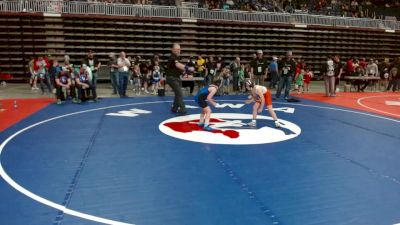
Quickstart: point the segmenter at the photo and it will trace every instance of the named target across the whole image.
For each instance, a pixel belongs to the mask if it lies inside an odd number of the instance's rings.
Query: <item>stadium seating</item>
[[[35,54],[46,53],[62,61],[63,55],[68,54],[73,62],[80,62],[86,55],[89,50],[93,50],[104,66],[107,62],[108,54],[114,52],[125,51],[129,57],[138,55],[150,59],[156,52],[164,62],[170,51],[170,46],[175,42],[181,43],[183,59],[201,54],[206,55],[220,56],[229,61],[236,56],[241,57],[243,62],[248,62],[257,49],[262,49],[266,56],[276,55],[283,56],[287,50],[292,50],[295,58],[303,58],[307,64],[311,65],[318,69],[328,55],[338,54],[345,59],[352,56],[359,57],[373,57],[377,59],[400,57],[400,32],[390,33],[380,30],[353,28],[320,26],[296,27],[290,24],[245,23],[204,20],[185,22],[179,19],[97,16],[90,15],[68,15],[64,14],[60,17],[45,17],[41,14],[10,14],[0,13],[0,72],[10,73],[17,79],[25,78],[27,70],[26,66],[30,58]]]

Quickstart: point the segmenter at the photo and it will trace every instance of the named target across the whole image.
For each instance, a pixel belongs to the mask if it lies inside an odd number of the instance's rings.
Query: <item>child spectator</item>
[[[153,66],[152,75],[152,80],[151,78],[153,89],[153,94],[155,95],[160,87],[161,75],[159,63],[158,61],[155,61]]]
[[[306,92],[309,92],[309,90],[311,83],[311,79],[313,78],[313,74],[311,70],[308,68],[307,67],[306,72],[304,76],[304,88]]]
[[[299,94],[303,92],[304,90],[303,85],[304,87],[304,76],[305,72],[304,69],[301,69],[299,73],[296,77],[295,79],[296,81],[297,93]]]
[[[133,67],[132,76],[131,78],[133,86],[133,90],[134,94],[139,95],[140,95],[141,91],[141,79],[140,79],[142,75],[141,74],[139,65],[134,65]]]

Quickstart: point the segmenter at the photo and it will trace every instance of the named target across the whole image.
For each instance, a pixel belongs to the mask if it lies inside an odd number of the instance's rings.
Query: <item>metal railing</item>
[[[155,17],[172,18],[200,19],[209,20],[239,21],[250,22],[263,22],[274,23],[314,25],[335,26],[388,29],[395,30],[400,30],[400,22],[391,20],[385,20],[362,18],[341,17],[305,14],[298,14],[263,12],[255,12],[216,10],[210,10],[201,8],[191,7],[158,6],[152,5],[113,4],[103,3],[92,3],[76,1],[56,1],[46,0],[40,1],[20,0],[18,1],[0,1],[0,12],[33,12],[54,13],[77,14],[97,14],[117,16]]]

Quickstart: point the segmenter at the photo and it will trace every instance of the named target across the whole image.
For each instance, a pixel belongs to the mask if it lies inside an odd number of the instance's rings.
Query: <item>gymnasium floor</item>
[[[18,99],[18,108],[13,108],[14,97],[1,101],[6,111],[0,112],[0,173],[3,178],[0,182],[0,224],[11,225],[43,225],[48,224],[79,225],[87,224],[186,225],[267,225],[272,224],[305,225],[392,225],[400,223],[400,108],[400,93],[342,93],[336,98],[326,98],[317,93],[303,94],[299,103],[290,103],[279,100],[274,102],[274,107],[283,124],[282,129],[275,129],[266,111],[259,117],[258,128],[252,129],[243,124],[250,120],[251,106],[242,104],[246,96],[225,96],[216,98],[220,105],[214,109],[213,124],[217,130],[212,133],[198,130],[193,125],[199,111],[190,96],[186,98],[189,115],[184,117],[175,117],[169,111],[172,97],[104,98],[98,103],[55,105],[53,99],[44,98]]]

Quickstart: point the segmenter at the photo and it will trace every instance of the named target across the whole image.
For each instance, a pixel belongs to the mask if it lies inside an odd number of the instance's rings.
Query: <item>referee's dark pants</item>
[[[182,86],[180,78],[176,77],[169,76],[167,75],[166,81],[167,83],[172,89],[175,95],[173,104],[172,111],[176,111],[180,113],[184,113],[186,112],[185,105],[183,99]]]

